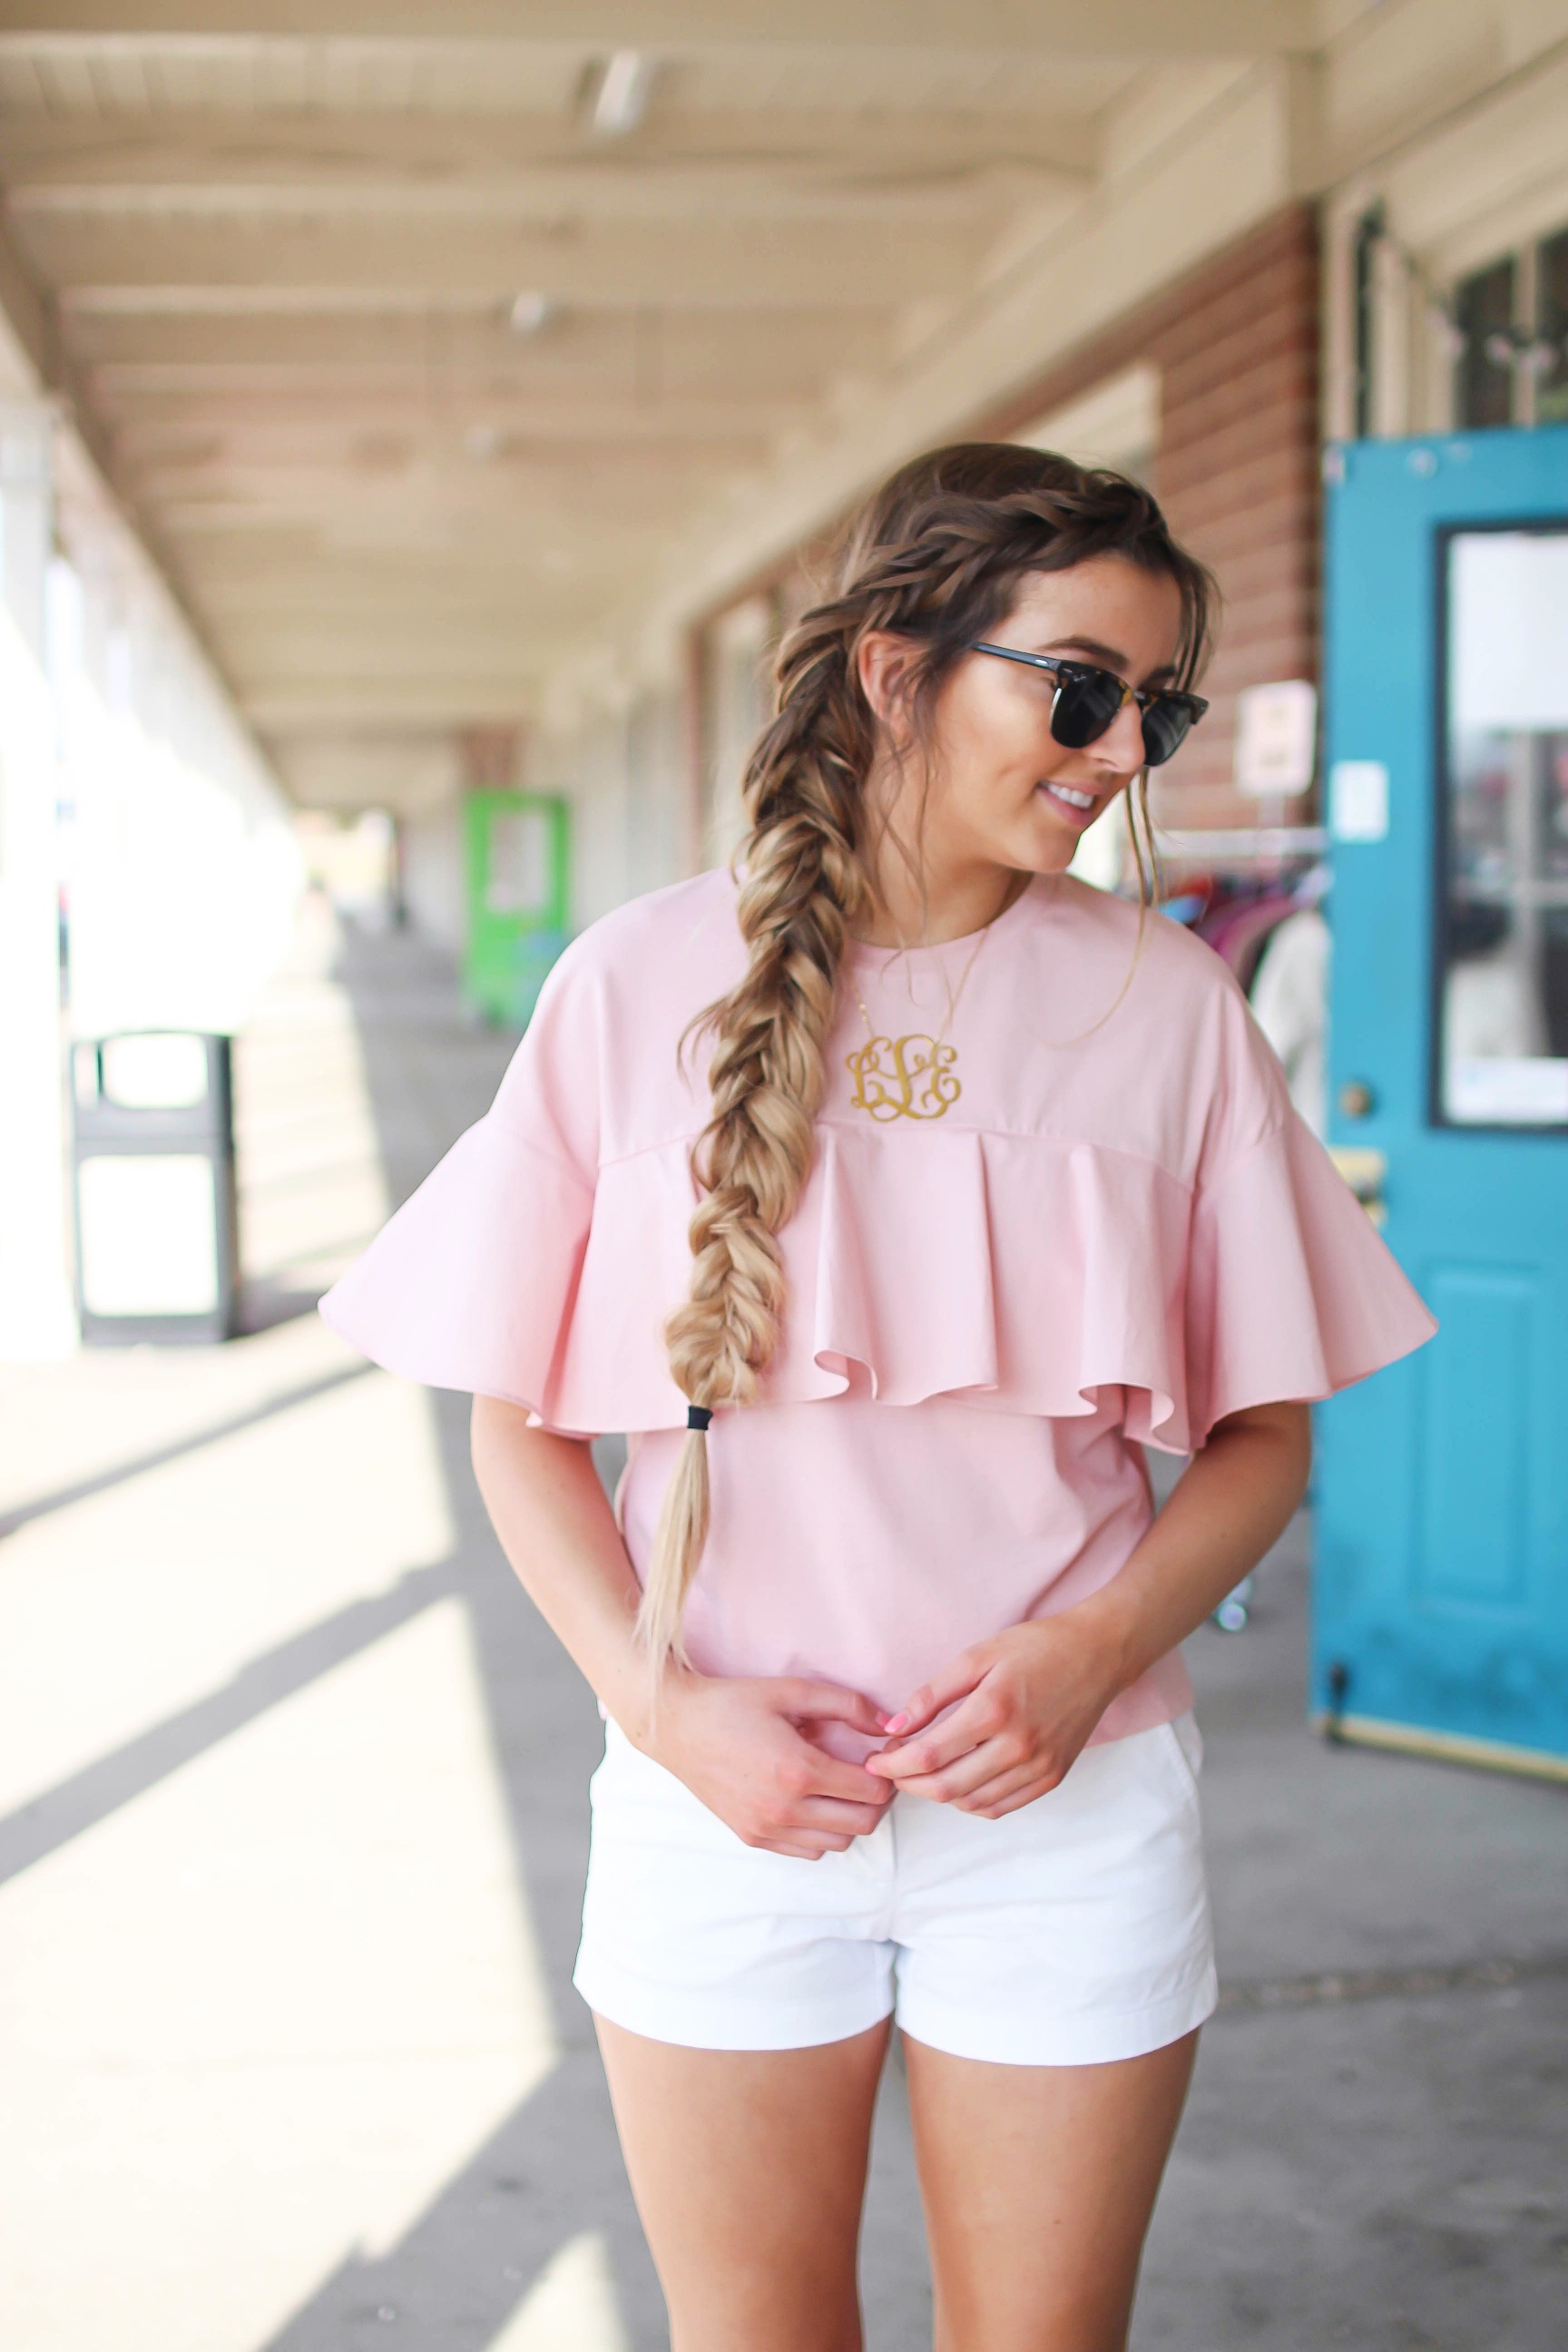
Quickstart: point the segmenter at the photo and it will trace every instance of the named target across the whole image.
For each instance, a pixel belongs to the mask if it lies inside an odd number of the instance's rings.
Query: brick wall
[[[1155,814],[1171,826],[1250,824],[1258,805],[1237,795],[1230,782],[1235,694],[1247,684],[1318,676],[1320,479],[1318,377],[1319,267],[1316,217],[1309,206],[1291,206],[1064,359],[1014,398],[973,420],[976,435],[1004,436],[1140,360],[1162,371],[1162,425],[1155,486],[1174,532],[1216,572],[1225,602],[1218,651],[1204,686],[1214,708],[1175,760],[1156,777]],[[1284,812],[1291,823],[1308,816],[1304,803]]]
[[[1154,484],[1175,534],[1216,572],[1224,601],[1217,653],[1203,684],[1213,708],[1175,759],[1153,778],[1153,809],[1161,824],[1177,829],[1256,824],[1259,807],[1231,786],[1235,695],[1247,685],[1318,675],[1320,544],[1319,258],[1316,215],[1309,205],[1291,205],[969,422],[973,437],[1006,437],[1139,361],[1160,370],[1162,415]],[[816,582],[827,532],[746,586],[745,595],[763,592],[781,599],[781,614]],[[1301,800],[1278,812],[1289,824],[1309,821],[1312,808]],[[710,620],[691,632],[699,656],[710,633]],[[693,792],[700,799],[705,769],[699,746]]]

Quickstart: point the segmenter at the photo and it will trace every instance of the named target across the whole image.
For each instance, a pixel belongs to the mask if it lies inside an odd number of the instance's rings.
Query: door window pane
[[[1456,366],[1455,421],[1461,429],[1506,425],[1512,422],[1512,371],[1489,347],[1494,338],[1508,336],[1513,325],[1515,293],[1515,265],[1510,257],[1460,282],[1455,292],[1455,322],[1464,341]]]
[[[1439,910],[1439,1115],[1450,1123],[1522,1127],[1568,1126],[1568,524],[1544,530],[1459,531],[1448,539],[1447,560],[1447,735],[1443,778],[1444,902]]]
[[[1538,334],[1541,341],[1553,347],[1554,358],[1538,381],[1536,390],[1536,423],[1568,422],[1568,230],[1564,230],[1541,244],[1537,254]]]
[[[489,828],[489,878],[486,890],[487,911],[540,920],[548,913],[552,898],[552,827],[549,813],[540,806],[515,809],[499,808],[492,813]]]

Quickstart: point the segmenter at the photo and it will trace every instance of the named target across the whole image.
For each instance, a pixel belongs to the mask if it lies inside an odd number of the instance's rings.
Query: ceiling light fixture
[[[645,54],[632,49],[614,52],[606,60],[593,104],[591,118],[593,131],[604,136],[619,137],[632,132],[643,120],[650,96],[655,71],[654,61]]]
[[[552,298],[540,291],[525,290],[517,294],[510,308],[507,322],[513,332],[524,336],[537,334],[552,320],[559,307]]]

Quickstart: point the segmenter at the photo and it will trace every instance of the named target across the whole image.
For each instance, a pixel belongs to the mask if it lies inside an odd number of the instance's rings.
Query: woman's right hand
[[[812,1861],[827,1852],[840,1852],[879,1824],[893,1792],[891,1784],[826,1753],[800,1727],[825,1719],[841,1721],[872,1739],[884,1735],[884,1717],[868,1698],[833,1685],[803,1678],[721,1678],[689,1672],[670,1673],[661,1688],[656,1715],[640,1744],[751,1847]]]

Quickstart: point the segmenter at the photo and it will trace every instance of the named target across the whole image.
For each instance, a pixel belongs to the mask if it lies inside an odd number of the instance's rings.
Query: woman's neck
[[[854,934],[863,944],[892,948],[913,944],[938,945],[981,930],[1016,902],[1033,877],[1027,873],[999,866],[973,866],[961,873],[927,870],[921,885],[895,850],[886,845],[877,877],[877,903],[862,916]]]

